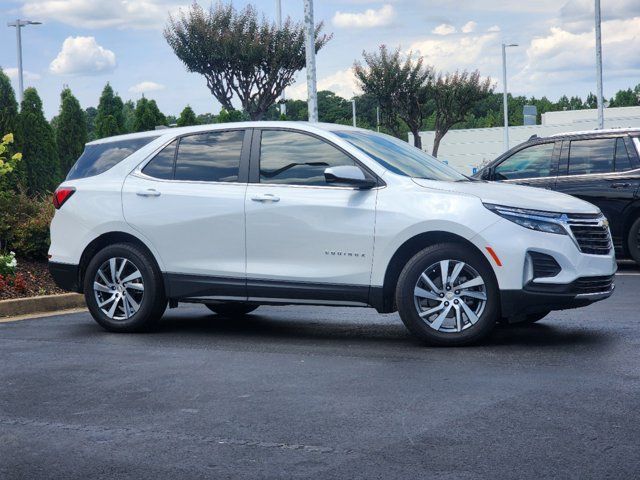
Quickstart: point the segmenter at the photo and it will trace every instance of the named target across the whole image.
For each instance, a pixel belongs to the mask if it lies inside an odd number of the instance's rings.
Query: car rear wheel
[[[459,244],[452,243],[434,245],[423,250],[417,254],[406,264],[399,278],[396,290],[396,301],[401,319],[409,330],[417,337],[431,344],[446,346],[458,346],[476,342],[487,336],[493,329],[498,318],[499,306],[499,293],[496,281],[488,263],[481,255]]]
[[[213,303],[205,304],[211,311],[217,314],[224,316],[240,316],[245,315],[257,309],[259,305],[245,303],[239,302],[226,302],[222,303]]]
[[[629,232],[628,239],[628,248],[630,255],[635,262],[640,265],[640,217],[635,220],[635,221],[632,225]]]
[[[150,256],[137,246],[129,244],[115,244],[100,251],[90,260],[84,275],[84,289],[85,299],[90,312],[97,323],[107,330],[115,332],[135,332],[145,330],[152,326],[162,317],[167,305],[161,273]]]

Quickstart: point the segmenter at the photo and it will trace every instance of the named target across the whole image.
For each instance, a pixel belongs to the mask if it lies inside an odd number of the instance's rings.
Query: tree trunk
[[[443,138],[444,134],[443,134],[438,130],[436,130],[434,140],[432,155],[437,158],[438,151],[441,139]]]
[[[414,139],[414,146],[417,148],[422,149],[422,140],[420,135],[419,134],[419,129],[412,129],[411,131],[413,135]]]

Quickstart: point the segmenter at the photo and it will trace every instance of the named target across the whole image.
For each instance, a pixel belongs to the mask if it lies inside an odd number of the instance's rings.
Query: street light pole
[[[503,78],[503,105],[504,127],[504,151],[508,151],[509,147],[508,117],[508,96],[507,81],[506,58],[506,48],[518,46],[517,44],[508,44],[502,43],[502,56]]]
[[[30,25],[38,25],[42,23],[33,21],[16,19],[16,21],[7,23],[7,26],[16,28],[17,50],[18,74],[18,81],[19,87],[18,92],[19,100],[19,104],[21,104],[23,99],[23,94],[24,90],[23,79],[22,51],[21,40],[21,28]]]
[[[596,79],[597,85],[597,101],[598,129],[604,129],[604,111],[603,92],[602,69],[602,57],[601,34],[601,15],[600,0],[595,0],[595,29],[596,51],[596,63],[597,75]]]
[[[307,91],[308,89],[308,118],[310,122],[318,122],[317,92],[316,81],[315,46],[315,32],[313,10],[313,0],[304,0],[305,41],[306,61]]]

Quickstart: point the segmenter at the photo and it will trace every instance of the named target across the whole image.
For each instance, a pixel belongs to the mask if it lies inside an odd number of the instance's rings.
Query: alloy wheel
[[[132,317],[140,308],[144,294],[144,283],[141,272],[132,261],[121,257],[115,257],[107,260],[99,267],[94,279],[93,288],[97,305],[105,315],[114,320],[126,320]]]
[[[432,264],[421,274],[414,288],[414,301],[418,314],[427,325],[438,332],[460,332],[472,326],[478,321],[484,310],[487,302],[487,294],[485,282],[479,273],[467,263],[456,260],[448,259]]]

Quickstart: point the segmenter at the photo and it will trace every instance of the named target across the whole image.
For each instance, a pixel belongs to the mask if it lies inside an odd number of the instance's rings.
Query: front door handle
[[[273,202],[277,202],[281,199],[277,196],[272,194],[259,194],[251,197],[251,200],[256,202],[267,203]]]
[[[161,192],[158,191],[154,189],[149,189],[145,190],[141,190],[136,192],[137,196],[148,197],[157,197],[161,195]]]
[[[631,183],[621,182],[615,182],[617,183],[613,183],[609,186],[612,188],[627,188],[631,187]]]

